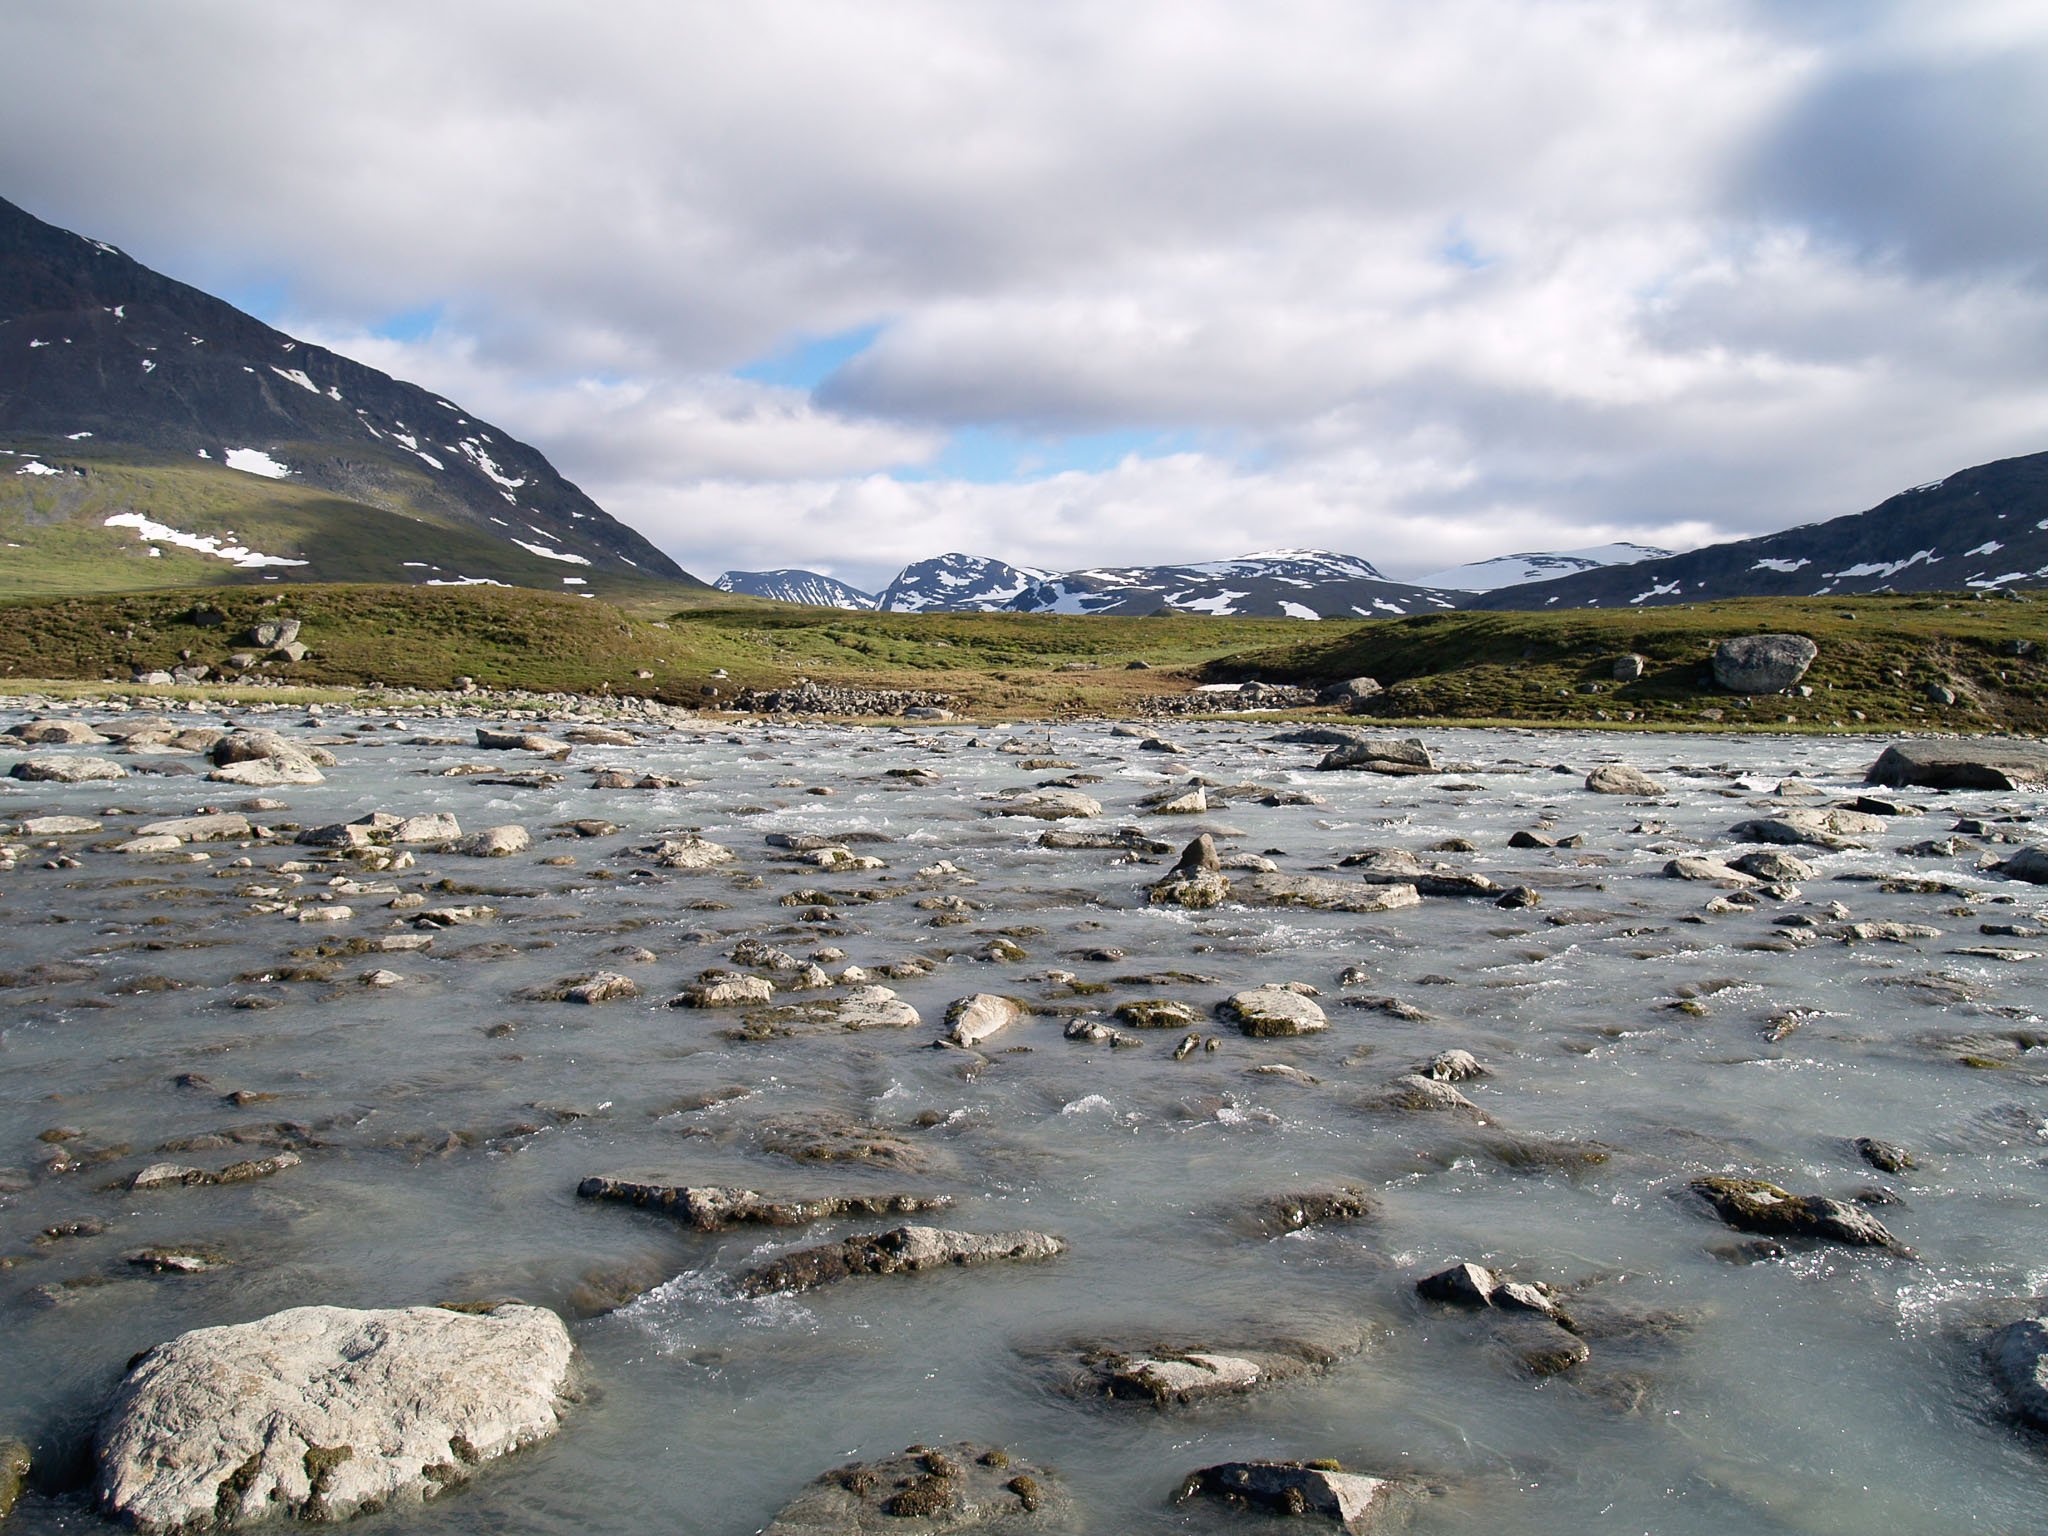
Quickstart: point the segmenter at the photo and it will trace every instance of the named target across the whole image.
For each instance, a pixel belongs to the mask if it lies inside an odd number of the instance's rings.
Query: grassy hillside
[[[1729,722],[1779,723],[1790,713],[1803,725],[1876,724],[2041,730],[2048,725],[2048,599],[1938,595],[1800,599],[1756,598],[1667,608],[1439,614],[1297,633],[1287,645],[1241,652],[1208,668],[1214,678],[1300,681],[1372,676],[1388,688],[1371,712],[1391,718],[1507,719],[1592,723],[1629,717],[1652,723],[1697,722],[1706,709],[1721,709]],[[1712,687],[1708,657],[1720,639],[1761,630],[1801,633],[1820,645],[1819,657],[1805,679],[1813,697],[1740,700]],[[1649,658],[1645,677],[1626,684],[1613,680],[1613,662],[1630,651]],[[1927,697],[1933,684],[1953,689],[1959,702],[1941,706]]]
[[[0,462],[0,595],[122,591],[209,586],[284,586],[337,582],[421,583],[465,578],[629,600],[648,598],[673,604],[690,589],[671,581],[545,559],[475,527],[421,510],[424,504],[375,505],[193,459],[124,448],[96,453],[89,443],[34,447],[33,458],[58,474],[23,473],[27,453]],[[221,539],[263,554],[303,560],[305,565],[241,568],[228,560],[142,537],[134,528],[105,526],[108,517],[136,513],[182,533]]]

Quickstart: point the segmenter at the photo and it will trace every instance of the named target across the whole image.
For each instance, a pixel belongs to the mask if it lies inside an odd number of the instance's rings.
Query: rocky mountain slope
[[[719,590],[803,605],[874,611],[878,605],[876,596],[831,577],[803,569],[779,569],[766,571],[725,571],[713,583]]]
[[[1992,590],[2048,583],[2048,452],[1976,466],[1898,494],[1866,511],[1765,536],[1707,546],[1682,554],[1479,594],[1460,606],[1493,609],[1652,606],[1751,596],[1809,596],[1926,591]]]
[[[1275,550],[1231,560],[1175,565],[1087,569],[1055,573],[957,553],[911,564],[879,596],[883,611],[1014,611],[1074,614],[1142,615],[1161,611],[1219,616],[1320,618],[1391,616],[1452,608],[1455,595],[1387,579],[1363,558],[1318,551]]]
[[[149,546],[195,556],[215,580],[304,580],[387,579],[505,582],[575,588],[603,578],[702,584],[558,474],[539,451],[466,412],[456,403],[273,329],[229,304],[143,266],[109,245],[56,228],[0,200],[0,450],[0,523],[31,565],[60,530],[73,547],[90,529],[111,556]],[[201,518],[192,526],[167,523],[157,502],[122,502],[119,470],[168,471],[183,489],[180,508]],[[307,554],[308,531],[322,532],[323,559]]]

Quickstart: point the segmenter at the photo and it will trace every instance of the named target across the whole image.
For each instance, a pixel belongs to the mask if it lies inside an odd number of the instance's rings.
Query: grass
[[[826,685],[942,691],[966,714],[1000,717],[1137,714],[1143,695],[1182,693],[1202,682],[1264,678],[1308,684],[1370,674],[1388,686],[1368,714],[1383,723],[1550,724],[1617,728],[2046,730],[2048,713],[2048,603],[1967,597],[1762,599],[1626,612],[1458,613],[1359,622],[995,614],[875,614],[728,599],[681,607],[644,591],[621,604],[515,588],[305,584],[287,589],[231,587],[0,600],[0,680],[19,691],[44,678],[74,686],[177,666],[184,654],[217,667],[262,618],[299,617],[310,656],[264,670],[307,694],[372,684],[443,689],[465,675],[486,689],[631,693],[692,705],[807,678]],[[1765,629],[1806,633],[1822,650],[1806,680],[1812,696],[1739,700],[1711,684],[1707,657],[1718,640]],[[1645,678],[1618,684],[1612,663],[1627,651],[1649,659]],[[1947,707],[1927,699],[1931,683],[1953,688],[1959,701]],[[217,608],[225,623],[195,623],[194,605]]]
[[[1291,644],[1242,652],[1206,669],[1210,677],[1300,681],[1372,676],[1388,688],[1369,712],[1389,719],[1641,724],[1717,723],[1857,728],[1905,726],[2040,731],[2048,727],[2048,602],[1971,594],[1801,599],[1761,598],[1625,611],[1481,612],[1424,615],[1293,637]],[[1799,633],[1817,642],[1821,653],[1804,679],[1812,697],[1738,699],[1712,685],[1709,657],[1720,639],[1763,631]],[[1631,651],[1649,660],[1644,678],[1626,684],[1613,680],[1613,663]],[[1933,684],[1955,690],[1959,702],[1941,706],[1927,697]],[[1720,723],[1702,712],[1721,710]]]

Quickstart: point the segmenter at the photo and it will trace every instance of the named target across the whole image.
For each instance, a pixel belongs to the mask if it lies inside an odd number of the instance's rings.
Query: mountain
[[[539,451],[435,394],[273,329],[229,304],[141,265],[110,245],[59,229],[0,199],[0,449],[0,523],[28,566],[45,559],[69,573],[81,558],[115,567],[145,558],[157,577],[194,564],[210,579],[477,581],[570,588],[618,581],[702,584],[561,476]],[[112,585],[134,585],[135,571],[114,570]],[[70,540],[59,550],[48,533],[61,524]]]
[[[768,598],[790,603],[863,610],[876,610],[878,603],[876,596],[822,574],[802,569],[782,569],[766,571],[726,571],[712,583],[720,590]]]
[[[1493,591],[1508,586],[1555,579],[1593,569],[1666,557],[1671,551],[1629,543],[1619,543],[1590,548],[1557,552],[1521,553],[1450,568],[1419,578],[1420,584],[1461,593]]]
[[[1625,566],[1613,566],[1481,594],[1460,606],[1490,609],[1661,605],[1745,596],[1980,590],[2048,582],[2048,452],[1983,464],[1900,493],[1864,512]]]
[[[1361,558],[1318,551],[1274,550],[1229,560],[1180,565],[1085,569],[1059,574],[1017,567],[982,557],[951,554],[911,565],[880,595],[881,608],[891,611],[1004,611],[1139,615],[1162,611],[1229,616],[1355,617],[1390,616],[1454,608],[1456,595],[1391,581]]]
[[[986,557],[951,553],[909,564],[879,595],[878,606],[885,612],[958,612],[1011,610],[1016,600],[1039,583],[1052,579],[1052,573],[1014,566]]]

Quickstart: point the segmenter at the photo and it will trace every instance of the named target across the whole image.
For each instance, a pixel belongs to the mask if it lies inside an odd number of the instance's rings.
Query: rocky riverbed
[[[1248,724],[860,727],[651,719],[481,720],[275,708],[235,714],[0,716],[0,1363],[0,1495],[28,1464],[9,1529],[340,1518],[365,1532],[1246,1530],[1959,1532],[2036,1529],[2048,1480],[2048,1271],[2048,852],[2033,748],[1952,742],[1864,782],[1883,741],[1437,732],[1418,742]]]

